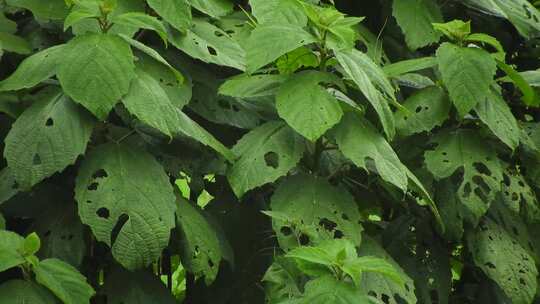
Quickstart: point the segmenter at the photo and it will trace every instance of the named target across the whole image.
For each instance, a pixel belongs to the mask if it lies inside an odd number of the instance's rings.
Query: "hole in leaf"
[[[92,176],[93,179],[102,178],[108,177],[108,175],[104,169],[100,169],[96,171]]]
[[[216,31],[214,32],[215,36],[220,37],[224,36],[222,32],[218,31]]]
[[[336,239],[341,239],[344,235],[342,231],[340,230],[336,230],[335,229],[333,238]]]
[[[305,246],[309,244],[310,243],[310,239],[308,235],[302,233],[299,237],[299,239],[300,245]]]
[[[420,106],[418,106],[415,110],[416,113],[420,113],[422,111],[422,107]]]
[[[109,219],[110,213],[108,209],[104,207],[97,209],[96,214],[101,218]]]
[[[45,125],[49,127],[54,125],[54,122],[52,118],[48,118],[46,121]]]
[[[90,191],[94,191],[97,190],[99,184],[95,182],[91,184],[90,184],[87,189]]]
[[[319,223],[319,226],[323,227],[325,230],[329,231],[329,232],[334,230],[337,226],[338,225],[334,222],[326,218],[322,218]]]
[[[277,153],[273,152],[269,152],[264,155],[264,158],[266,165],[275,169],[278,168],[279,164],[279,157]]]
[[[485,175],[490,176],[491,176],[492,173],[491,172],[485,164],[481,163],[473,163],[473,165],[478,172]]]
[[[41,159],[39,155],[40,154],[35,154],[33,158],[33,165],[41,165],[42,163]]]
[[[213,261],[209,259],[208,262],[209,267],[212,268],[214,267],[214,265]]]
[[[216,56],[217,54],[216,48],[215,50],[213,47],[209,46],[207,46],[207,49],[208,51],[211,55]]]
[[[280,230],[280,231],[284,236],[288,236],[292,234],[292,230],[291,228],[287,226],[283,226]]]
[[[129,216],[127,214],[123,213],[118,218],[118,220],[115,225],[111,232],[111,242],[114,243],[118,236],[121,230],[125,223],[129,220]]]

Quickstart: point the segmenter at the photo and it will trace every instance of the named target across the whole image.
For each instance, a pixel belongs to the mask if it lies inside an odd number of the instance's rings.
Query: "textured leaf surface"
[[[10,169],[7,167],[0,171],[0,205],[14,196],[19,192],[19,185],[16,181],[14,176]]]
[[[56,68],[62,58],[64,44],[46,49],[27,58],[18,66],[16,71],[7,78],[0,82],[0,91],[19,90],[25,88],[30,88],[36,85],[42,81],[51,78],[56,72]]]
[[[4,230],[0,230],[0,238],[2,241],[0,244],[0,271],[4,271],[22,264],[25,263],[25,259],[21,251],[23,247],[24,238],[17,234],[13,232]]]
[[[287,174],[292,168],[294,168],[301,158],[305,148],[301,138],[283,123],[277,122],[270,122],[256,128],[242,137],[234,147],[232,151],[238,158],[228,173],[228,179],[235,194],[240,198],[243,194],[252,189],[274,181],[280,177]]]
[[[458,169],[463,169],[463,177],[458,192],[461,203],[465,206],[468,212],[463,216],[472,223],[477,223],[479,218],[487,211],[497,192],[501,190],[502,174],[502,169],[495,151],[473,132],[469,130],[460,130],[456,132],[443,132],[434,136],[433,141],[436,145],[434,150],[426,151],[425,155],[425,162],[428,169],[437,179],[447,178],[454,174]]]
[[[467,243],[477,266],[491,279],[497,283],[513,303],[531,303],[535,296],[537,288],[537,282],[536,278],[538,273],[534,260],[507,232],[493,221],[486,219],[481,222],[476,231],[470,233],[467,238]]]
[[[407,169],[401,162],[392,148],[384,138],[368,121],[351,113],[344,116],[341,123],[336,126],[332,133],[342,153],[356,165],[361,168],[372,170],[379,174],[382,179],[394,185],[403,190],[407,189],[408,182]],[[372,160],[374,163],[374,168],[368,165]]]
[[[416,133],[424,132],[428,132],[440,125],[449,118],[449,115],[451,104],[444,90],[438,87],[432,86],[418,91],[406,100],[403,105],[409,112],[407,113],[400,111],[395,114],[396,125],[398,133],[403,136],[409,136]]]
[[[77,304],[90,303],[90,299],[95,293],[92,287],[86,282],[86,278],[74,267],[58,259],[47,259],[38,263],[34,268],[34,272],[36,276],[36,281],[50,290],[60,299],[66,304]]]
[[[107,144],[97,148],[89,154],[80,168],[76,183],[75,195],[79,208],[79,214],[83,223],[90,226],[97,240],[104,242],[112,247],[113,256],[125,267],[129,269],[134,269],[146,266],[157,259],[160,255],[162,250],[168,244],[171,227],[174,227],[174,196],[172,187],[163,169],[151,155],[146,152],[133,147],[114,144]]]
[[[449,43],[443,43],[437,51],[437,57],[439,64],[439,69],[441,73],[443,81],[449,92],[452,101],[462,117],[475,107],[480,102],[485,100],[489,95],[490,86],[496,71],[496,62],[487,52],[481,49],[460,47]]]
[[[272,211],[282,213],[288,220],[273,218],[273,228],[277,233],[278,240],[281,248],[287,250],[299,245],[295,233],[291,233],[291,229],[298,229],[298,235],[304,235],[312,245],[326,239],[331,239],[337,236],[343,236],[356,245],[360,245],[362,226],[358,223],[361,217],[357,205],[352,196],[341,188],[334,187],[321,178],[300,174],[288,178],[282,182],[272,197],[271,204]]]
[[[11,169],[14,176],[21,188],[27,189],[44,179],[74,163],[78,156],[84,153],[95,123],[92,117],[62,93],[53,92],[48,96],[44,96],[24,112],[14,124],[5,141],[6,145],[4,155]]]
[[[309,33],[299,26],[287,25],[267,24],[269,25],[259,25],[253,30],[250,37],[245,43],[247,72],[252,73],[272,62],[281,56],[302,46],[310,44],[316,41],[314,36]]]
[[[432,23],[443,22],[442,14],[436,1],[430,0],[393,0],[393,14],[405,35],[406,41],[410,49],[414,50],[439,41],[440,35],[433,27]]]
[[[360,290],[353,287],[352,284],[337,280],[331,276],[324,276],[308,282],[305,287],[305,297],[298,303],[305,304],[323,304],[327,303],[346,304],[367,304],[371,302],[367,296]]]
[[[215,18],[223,16],[229,14],[233,9],[233,5],[232,1],[228,0],[189,0],[192,6],[198,10],[210,16]]]
[[[58,69],[57,75],[65,93],[84,106],[97,117],[103,120],[113,107],[128,90],[132,79],[135,75],[134,70],[133,55],[129,44],[119,37],[108,34],[86,34],[72,39],[66,46],[64,50],[64,57]]]
[[[245,70],[245,52],[236,41],[231,38],[229,34],[208,22],[201,19],[194,19],[192,25],[185,35],[177,31],[170,31],[169,38],[173,45],[190,56],[208,63],[212,63],[220,65],[232,67],[241,70]]]
[[[67,15],[68,11],[65,1],[61,0],[49,0],[45,1],[37,0],[7,0],[6,3],[12,6],[24,8],[29,10],[33,13],[36,18],[40,19],[44,19],[61,20]]]
[[[294,129],[299,133],[311,141],[315,141],[329,129],[339,122],[343,114],[341,107],[337,99],[325,89],[325,85],[337,84],[341,81],[331,74],[314,71],[307,71],[296,74],[282,84],[276,97],[276,107],[279,115]]]
[[[394,99],[394,90],[381,68],[376,65],[367,55],[355,49],[349,51],[343,51],[337,52],[336,57],[342,67],[345,71],[347,77],[353,80],[359,89],[372,105],[379,117],[385,133],[389,139],[395,135],[395,124],[392,112],[388,102]]]
[[[301,26],[302,27],[307,25],[307,17],[300,2],[293,0],[249,0],[252,9],[252,13],[260,24],[268,24],[272,23],[277,24],[289,24]]]
[[[215,231],[203,214],[187,201],[181,200],[177,205],[177,221],[182,237],[182,263],[190,272],[194,273],[197,278],[204,277],[207,285],[211,284],[215,279],[217,275],[222,257],[220,241]]]
[[[191,24],[192,17],[191,12],[191,8],[188,0],[148,0],[148,5],[160,15],[163,19],[169,23],[178,30],[185,31]]]
[[[55,296],[44,288],[32,282],[20,280],[11,280],[0,285],[0,303],[21,304],[30,304],[34,303],[39,304],[56,304],[60,303],[55,297]]]
[[[276,95],[281,85],[289,77],[282,75],[264,74],[262,75],[252,75],[254,76],[243,75],[229,79],[220,86],[219,93],[223,95],[240,98],[253,98],[271,96]]]

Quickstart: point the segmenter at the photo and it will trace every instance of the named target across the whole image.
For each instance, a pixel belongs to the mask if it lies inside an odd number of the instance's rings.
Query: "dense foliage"
[[[537,266],[540,261],[540,118],[540,14],[537,1],[515,0],[249,0],[0,0],[0,130],[2,154],[0,177],[0,303],[26,304],[213,303],[326,304],[401,303],[540,303]]]

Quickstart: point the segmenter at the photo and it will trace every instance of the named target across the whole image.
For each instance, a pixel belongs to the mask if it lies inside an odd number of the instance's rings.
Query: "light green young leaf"
[[[56,73],[56,69],[63,57],[63,53],[64,45],[59,45],[48,48],[29,57],[28,57],[19,64],[15,72],[7,78],[0,82],[0,91],[4,91],[19,90],[25,88],[30,88],[47,79],[51,78]]]
[[[216,232],[210,223],[197,208],[190,203],[184,200],[177,201],[177,224],[181,232],[182,244],[182,254],[181,256],[183,265],[198,278],[205,277],[205,284],[210,285],[215,279],[218,272],[220,263],[223,257],[222,251],[219,238]]]
[[[118,24],[133,27],[151,30],[156,32],[167,46],[167,36],[166,29],[162,22],[155,17],[143,13],[135,12],[129,12],[119,15],[115,16],[112,20],[112,22]]]
[[[278,24],[266,24],[257,26],[252,32],[250,37],[245,43],[247,72],[252,73],[272,62],[283,55],[296,49],[302,46],[310,44],[316,41],[315,37],[299,26]]]
[[[418,91],[408,98],[403,104],[403,105],[409,112],[400,111],[395,113],[396,126],[399,134],[403,136],[409,136],[416,133],[424,132],[428,132],[436,127],[441,125],[449,116],[451,104],[446,93],[440,87],[432,86]]]
[[[537,280],[538,272],[534,260],[525,249],[518,244],[511,235],[495,222],[486,217],[479,225],[475,231],[471,231],[467,236],[467,243],[470,251],[476,264],[491,280],[495,281],[508,297],[512,303],[531,303],[535,297],[537,290]]]
[[[41,246],[41,242],[39,236],[34,232],[24,238],[23,247],[23,248],[22,252],[24,256],[28,256],[36,254],[39,250]]]
[[[436,149],[426,151],[424,155],[426,165],[428,170],[433,174],[436,179],[441,179],[450,177],[459,169],[463,169],[463,178],[459,187],[458,196],[461,202],[465,207],[465,211],[463,215],[464,219],[473,224],[477,223],[481,216],[485,214],[496,195],[501,190],[502,174],[502,168],[496,153],[491,147],[474,132],[470,130],[460,130],[455,132],[449,131],[445,131],[436,135],[432,141],[437,144]]]
[[[2,272],[9,269],[25,263],[26,262],[25,258],[23,254],[24,238],[17,234],[13,232],[4,230],[0,230],[0,238],[3,242],[0,242],[0,272]]]
[[[233,11],[233,2],[229,0],[189,0],[194,8],[212,17],[217,18],[224,16],[228,14]]]
[[[176,29],[183,32],[187,30],[190,27],[192,19],[191,8],[189,0],[148,0],[148,5],[154,10],[166,21],[170,24]]]
[[[110,111],[123,95],[128,92],[131,81],[135,75],[134,71],[133,54],[128,43],[118,36],[107,34],[88,34],[78,36],[68,42],[63,52],[64,57],[57,71],[57,75],[64,92],[86,108],[101,120],[105,119]]]
[[[436,1],[432,0],[393,0],[393,14],[402,30],[405,36],[407,44],[412,51],[422,47],[438,42],[440,38],[440,34],[434,30],[432,23],[442,22],[443,20],[440,8]]]
[[[405,279],[402,275],[394,266],[384,259],[378,257],[372,256],[363,256],[357,258],[346,261],[341,267],[342,270],[350,276],[355,283],[355,285],[360,286],[362,273],[367,272],[377,273],[385,276],[397,284],[400,285],[405,283]]]
[[[58,299],[53,294],[43,287],[30,281],[16,280],[10,280],[0,285],[0,303],[21,304],[27,304],[34,303],[39,304],[59,304]]]
[[[305,288],[304,297],[296,303],[301,304],[326,304],[330,303],[343,304],[364,304],[373,303],[368,297],[368,296],[359,289],[354,287],[352,284],[338,280],[331,276],[323,276],[306,283]]]
[[[97,6],[97,1],[95,7],[90,7],[83,5],[75,5],[67,16],[64,21],[64,25],[63,27],[64,31],[78,23],[90,18],[96,18],[101,17],[99,10]]]
[[[460,47],[456,45],[448,43],[443,43],[437,51],[437,58],[443,81],[456,108],[462,118],[480,102],[488,98],[490,89],[496,70],[496,62],[487,52],[481,49],[475,48]]]
[[[169,32],[169,40],[173,45],[190,56],[208,63],[212,63],[235,68],[242,71],[245,71],[245,53],[238,43],[234,40],[224,31],[210,23],[201,19],[194,19],[192,26],[188,29],[186,35],[172,29]]]
[[[168,177],[160,164],[148,153],[135,147],[112,143],[97,147],[88,154],[80,169],[76,180],[75,197],[78,203],[81,221],[85,224],[89,225],[97,240],[103,242],[112,247],[112,253],[116,260],[126,268],[132,270],[146,266],[158,259],[163,248],[168,246],[170,231],[174,226],[175,197]]]
[[[47,259],[42,261],[33,269],[36,276],[36,281],[50,290],[65,304],[86,304],[90,303],[90,299],[95,293],[92,287],[86,282],[86,278],[74,267],[58,259]]]
[[[358,167],[378,173],[382,179],[396,186],[403,191],[407,190],[408,181],[407,170],[391,147],[381,134],[366,120],[357,116],[352,113],[346,113],[340,124],[338,124],[332,131],[331,135],[335,138],[341,152]],[[372,160],[374,166],[370,165]]]
[[[292,258],[294,259],[329,267],[332,266],[335,261],[327,252],[322,249],[318,247],[304,246],[300,246],[293,249],[286,254],[286,257]]]
[[[285,179],[278,187],[271,199],[271,211],[287,215],[288,221],[284,221],[276,218],[273,219],[273,229],[276,233],[280,247],[286,251],[299,246],[299,236],[304,235],[311,245],[319,244],[323,241],[333,239],[337,236],[341,235],[355,246],[361,244],[361,233],[363,229],[360,223],[361,216],[354,198],[344,189],[330,185],[326,180],[310,175],[299,174]]]
[[[479,102],[475,109],[475,111],[479,117],[498,138],[509,147],[513,150],[516,149],[520,141],[520,129],[516,119],[512,113],[510,108],[499,92],[493,89],[489,92],[489,97]]]
[[[15,35],[4,32],[0,32],[0,43],[1,49],[7,52],[11,52],[23,55],[29,55],[32,51],[30,43],[25,39]]]
[[[252,9],[252,13],[260,24],[273,24],[284,25],[288,24],[295,25],[302,27],[306,26],[308,20],[301,3],[296,0],[250,0],[249,3]]]
[[[386,135],[390,140],[395,134],[394,118],[388,102],[395,102],[394,90],[391,84],[380,67],[375,64],[367,55],[355,49],[347,51],[340,51],[336,53],[336,58],[345,71],[347,77],[353,80],[359,89],[372,105],[378,115]]]
[[[219,94],[239,98],[256,98],[276,95],[282,83],[289,78],[285,75],[270,74],[252,75],[254,76],[241,74],[241,75],[230,78],[221,85],[219,89]]]
[[[343,114],[341,107],[337,99],[325,89],[324,85],[334,85],[343,86],[340,79],[331,74],[315,71],[306,71],[295,74],[282,84],[276,97],[276,107],[279,115],[294,129],[299,133],[311,141],[315,141],[327,131],[339,122]]]
[[[60,20],[64,19],[68,12],[68,8],[64,0],[49,0],[45,1],[41,0],[6,0],[6,3],[11,6],[24,8],[30,10],[33,14],[38,20]]]
[[[469,21],[465,22],[461,20],[455,20],[445,23],[433,23],[433,28],[441,32],[450,39],[456,41],[463,41],[471,32],[471,22]]]
[[[242,137],[233,148],[232,151],[238,158],[227,174],[229,182],[234,192],[238,197],[242,197],[246,192],[252,189],[274,181],[280,177],[287,174],[300,161],[305,149],[304,143],[300,137],[295,132],[282,122],[275,121],[261,125]]]
[[[282,56],[276,61],[276,65],[280,74],[288,75],[292,74],[301,68],[306,67],[311,67],[315,68],[319,66],[319,60],[312,50],[306,47],[301,47]]]
[[[4,154],[13,175],[22,189],[26,190],[44,179],[74,163],[79,155],[84,154],[96,120],[60,92],[56,91],[42,97],[43,99],[36,102],[24,112],[14,124],[5,141],[5,146]]]
[[[141,69],[136,70],[137,75],[133,81],[129,92],[122,100],[128,111],[146,124],[160,131],[171,138],[180,135],[185,135],[194,139],[212,148],[221,154],[229,160],[235,159],[232,153],[208,132],[191,119],[172,103],[166,91],[161,87],[159,82]]]

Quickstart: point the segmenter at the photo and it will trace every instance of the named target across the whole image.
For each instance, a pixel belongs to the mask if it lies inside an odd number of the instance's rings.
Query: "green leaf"
[[[33,269],[36,277],[36,281],[50,290],[65,304],[79,304],[90,303],[90,299],[95,293],[92,287],[86,282],[86,278],[78,272],[78,270],[70,265],[58,259],[47,259],[42,261]]]
[[[113,23],[145,29],[151,30],[156,32],[160,37],[167,46],[167,38],[166,29],[162,22],[155,17],[143,13],[135,12],[129,12],[114,17],[112,20]]]
[[[299,133],[311,141],[315,141],[328,130],[338,123],[343,115],[343,112],[337,99],[325,89],[325,85],[337,85],[343,87],[340,80],[332,74],[315,71],[306,71],[295,74],[284,83],[281,86],[276,97],[276,107],[279,115],[294,129]]]
[[[139,69],[136,72],[136,76],[131,85],[130,91],[122,100],[128,111],[146,124],[160,131],[171,138],[183,134],[196,140],[212,148],[230,160],[234,159],[232,153],[208,132],[192,120],[171,102],[167,93],[160,85],[159,82],[143,71]]]
[[[5,32],[10,34],[14,34],[17,30],[17,23],[6,17],[4,13],[0,13],[0,32]]]
[[[538,272],[533,258],[501,227],[493,221],[489,219],[484,219],[475,231],[471,231],[467,236],[467,242],[470,251],[477,266],[491,279],[496,282],[513,303],[532,303],[537,290],[537,280]]]
[[[438,134],[433,138],[432,142],[436,144],[435,149],[426,151],[424,155],[426,165],[428,170],[433,174],[436,179],[441,179],[450,177],[459,169],[463,169],[463,176],[458,191],[459,198],[465,209],[463,217],[471,223],[476,224],[481,216],[485,214],[496,195],[501,189],[502,175],[502,168],[496,153],[493,149],[480,138],[477,133],[470,130],[459,130],[457,131],[444,131]]]
[[[186,31],[190,27],[192,19],[191,8],[188,0],[148,0],[148,5],[154,10],[166,21],[170,24],[176,29],[180,31]]]
[[[440,34],[435,31],[431,23],[443,22],[441,10],[436,1],[430,0],[393,0],[393,14],[402,30],[405,35],[406,42],[410,49],[413,50],[438,42],[440,38]]]
[[[47,19],[56,20],[60,20],[64,19],[68,12],[68,8],[63,0],[49,0],[45,1],[39,0],[6,0],[6,3],[11,6],[24,8],[30,10],[34,15],[38,19],[44,20]]]
[[[461,20],[455,20],[445,23],[433,23],[434,28],[442,33],[450,39],[458,42],[464,40],[471,32],[471,21],[465,22]]]
[[[409,111],[400,111],[395,113],[395,120],[398,133],[403,136],[408,136],[422,132],[428,132],[441,125],[449,118],[451,104],[446,93],[440,87],[432,86],[418,91],[408,98],[402,105]]]
[[[523,175],[519,174],[519,172],[515,172],[508,170],[503,173],[503,183],[501,193],[501,198],[506,207],[515,215],[520,216],[524,219],[526,223],[531,223],[540,222],[540,206],[537,198],[533,190]]]
[[[495,37],[482,33],[475,33],[468,35],[465,40],[468,42],[473,42],[482,44],[486,44],[494,48],[497,52],[493,56],[497,58],[497,60],[504,61],[505,59],[506,54],[502,45]]]
[[[212,17],[216,18],[221,17],[228,14],[233,11],[233,5],[232,1],[228,0],[189,0],[194,8]]]
[[[63,56],[64,45],[59,45],[48,48],[29,57],[28,57],[18,65],[16,71],[7,78],[0,82],[0,91],[10,91],[33,87],[43,81],[52,77],[56,73],[56,69]]]
[[[401,61],[386,65],[383,68],[383,70],[388,77],[394,77],[416,71],[421,70],[428,69],[437,66],[438,63],[436,57],[423,57],[419,58],[411,59]]]
[[[375,64],[367,55],[355,49],[348,51],[341,51],[336,53],[336,57],[340,64],[343,68],[347,77],[353,80],[356,85],[372,105],[378,115],[386,135],[389,139],[393,138],[395,132],[395,128],[393,115],[388,102],[395,101],[394,90],[391,84],[380,67]]]
[[[357,166],[364,169],[374,171],[379,174],[382,179],[392,184],[405,191],[408,184],[407,168],[401,162],[392,148],[384,138],[368,121],[351,113],[347,113],[343,118],[340,124],[338,124],[331,134],[335,138],[341,152]],[[374,162],[374,168],[368,165],[368,160]]]
[[[26,261],[23,252],[24,242],[24,238],[17,234],[13,232],[4,230],[0,230],[0,238],[3,242],[0,242],[0,273],[9,269],[25,263]]]
[[[513,150],[516,149],[519,144],[520,138],[520,129],[517,121],[503,97],[496,90],[491,90],[489,97],[479,102],[475,109],[475,111],[479,117],[498,138],[509,147]]]
[[[509,80],[515,84],[523,94],[522,99],[525,105],[529,106],[533,106],[537,107],[540,106],[540,98],[537,93],[531,86],[535,86],[535,75],[534,71],[530,72],[524,72],[520,73],[516,71],[513,67],[503,62],[504,61],[497,60],[498,67],[506,73]],[[525,79],[526,76],[529,79]]]
[[[272,62],[283,55],[292,51],[302,46],[310,44],[316,41],[315,37],[299,26],[278,24],[266,24],[257,26],[252,32],[250,37],[245,43],[247,72],[252,73]]]
[[[25,39],[15,35],[3,32],[0,32],[0,48],[7,52],[11,52],[19,54],[26,55],[30,54],[32,51],[30,43]]]
[[[302,274],[297,267],[295,262],[282,256],[275,256],[272,265],[267,270],[262,280],[265,284],[267,297],[270,301],[274,301],[280,303],[279,301],[289,299],[293,297],[297,297],[301,295],[300,287],[302,283]]]
[[[0,285],[0,303],[21,304],[28,304],[32,303],[41,304],[58,304],[60,303],[54,295],[44,288],[30,281],[16,280],[11,280]]]
[[[311,67],[315,68],[319,66],[319,60],[312,50],[306,47],[301,47],[282,56],[277,60],[276,65],[280,74],[284,74],[288,75],[292,74],[298,70],[305,67]]]
[[[65,19],[63,28],[65,32],[69,28],[80,22],[86,21],[88,19],[93,18],[97,18],[101,17],[101,13],[97,4],[97,2],[85,2],[78,5],[74,5],[70,12]]]
[[[203,276],[207,285],[210,285],[216,278],[222,258],[224,258],[218,235],[212,226],[199,210],[188,202],[184,200],[180,200],[177,204],[177,223],[181,232],[182,244],[182,264],[198,278]]]
[[[450,97],[457,109],[460,116],[463,117],[479,103],[489,97],[489,92],[496,70],[496,62],[487,52],[481,49],[475,48],[460,47],[449,43],[443,43],[437,51],[437,57],[439,64],[439,69],[442,75],[442,79],[449,92]]]
[[[361,277],[362,273],[367,272],[377,273],[387,277],[394,282],[399,285],[405,283],[405,279],[402,277],[402,273],[397,270],[394,266],[384,259],[378,257],[372,256],[363,256],[345,262],[341,267],[352,279],[355,283],[355,285],[359,286],[361,282]]]
[[[302,27],[306,26],[308,20],[301,2],[294,0],[250,0],[249,3],[252,9],[252,13],[260,24],[275,24],[282,25],[287,24],[296,25]]]
[[[332,239],[339,235],[350,241],[357,247],[361,241],[361,233],[363,229],[360,223],[361,216],[353,197],[342,188],[332,186],[323,179],[309,175],[299,174],[285,179],[278,187],[271,199],[271,208],[273,212],[279,212],[288,216],[289,220],[285,221],[273,218],[273,228],[276,233],[281,248],[287,250],[297,247],[300,237],[308,241],[311,245],[319,243],[324,240]]]
[[[372,303],[366,294],[359,289],[355,288],[352,284],[340,281],[331,276],[325,276],[309,281],[305,286],[304,298],[297,303],[304,304],[325,304],[329,303],[342,304],[365,304]]]
[[[125,270],[120,267],[115,267],[107,276],[104,287],[104,292],[107,296],[107,304],[119,304],[128,303],[139,304],[148,303],[171,304],[177,303],[166,286],[160,281],[158,276],[149,271],[140,271],[132,272]]]
[[[303,155],[305,148],[303,140],[282,122],[275,121],[266,123],[254,129],[242,137],[233,148],[232,151],[238,158],[227,174],[229,182],[234,192],[238,197],[242,197],[246,192],[252,189],[274,181],[286,174],[297,165]]]
[[[39,236],[34,232],[25,237],[23,244],[23,254],[24,256],[28,256],[36,254],[39,250],[41,246],[41,242]]]
[[[239,98],[256,98],[276,95],[282,83],[286,81],[288,77],[284,75],[268,74],[254,75],[252,76],[243,74],[238,76],[230,78],[221,85],[219,89],[219,94]]]
[[[6,138],[4,154],[13,175],[22,189],[28,189],[44,179],[74,163],[79,155],[84,154],[96,120],[90,115],[64,95],[54,90],[29,107],[17,120]]]
[[[317,247],[304,246],[300,246],[293,249],[286,254],[286,257],[304,261],[329,267],[333,265],[334,260],[327,252],[322,249]]]
[[[241,46],[224,31],[208,22],[201,19],[194,19],[192,26],[188,29],[186,35],[174,30],[169,31],[169,40],[173,45],[190,56],[208,63],[232,67],[242,71],[245,70],[245,53]]]
[[[120,37],[108,34],[87,34],[82,36],[78,36],[68,42],[63,52],[64,57],[58,68],[57,75],[64,92],[86,108],[101,120],[105,119],[110,111],[123,95],[128,92],[131,81],[135,75],[134,70],[133,55],[129,44]]]
[[[116,144],[107,144],[98,147],[88,154],[79,171],[76,182],[75,195],[79,208],[79,214],[83,223],[89,225],[97,240],[103,242],[112,247],[112,253],[116,260],[126,268],[131,270],[146,266],[155,261],[160,256],[162,249],[168,245],[170,231],[174,226],[174,203],[175,199],[172,187],[166,174],[161,166],[150,154],[134,147]]]
[[[16,181],[14,176],[9,167],[6,167],[0,171],[0,204],[4,203],[14,196],[19,192],[19,185]]]

